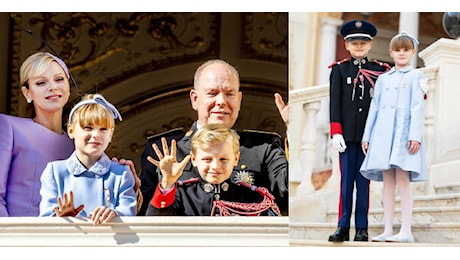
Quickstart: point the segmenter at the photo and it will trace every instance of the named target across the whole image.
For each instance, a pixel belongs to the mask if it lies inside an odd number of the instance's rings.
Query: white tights
[[[409,173],[399,168],[393,168],[388,170],[383,171],[383,183],[384,187],[383,194],[384,198],[383,202],[384,206],[384,236],[390,236],[393,232],[393,222],[395,203],[395,189],[397,183],[398,189],[401,200],[401,226],[399,234],[404,235],[411,235],[411,221],[413,205],[413,198],[411,186],[410,184]]]

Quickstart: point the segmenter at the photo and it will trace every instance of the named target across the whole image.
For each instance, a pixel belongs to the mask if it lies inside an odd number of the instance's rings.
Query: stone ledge
[[[459,247],[460,244],[451,244],[447,243],[443,244],[437,243],[391,243],[369,242],[355,242],[351,241],[341,242],[330,242],[322,240],[309,240],[295,239],[290,241],[290,246],[299,246],[306,247],[304,246],[319,247]]]
[[[438,246],[451,245],[460,245],[460,223],[455,222],[451,223],[412,223],[412,230],[416,243],[427,244],[431,243]],[[290,222],[290,241],[292,246],[295,241],[323,241],[327,242],[328,236],[337,229],[337,223],[330,223]],[[368,231],[370,237],[375,236],[383,232],[384,227],[382,223],[369,223]],[[355,232],[353,225],[350,230],[350,237],[352,240]],[[400,225],[395,223],[393,227],[393,231],[399,231]]]
[[[95,247],[108,246],[235,246],[289,246],[289,238],[288,217],[165,217],[118,217],[112,223],[95,226],[86,218],[63,217],[63,218],[49,217],[37,218],[39,217],[0,218],[0,246],[89,246]]]

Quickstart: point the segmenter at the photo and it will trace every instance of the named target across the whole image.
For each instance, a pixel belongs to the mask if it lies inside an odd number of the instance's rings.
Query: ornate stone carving
[[[287,22],[288,13],[245,13],[243,16],[243,24],[244,28],[243,32],[242,55],[246,57],[262,59],[283,63],[287,63],[288,31],[288,20]]]
[[[73,73],[82,92],[95,91],[101,91],[115,83],[147,72],[171,66],[175,63],[191,62],[198,59],[216,56],[219,48],[218,44],[219,14],[215,13],[15,13],[11,16],[15,22],[15,37],[22,39],[20,49],[20,63],[32,52],[38,50],[54,52],[39,40],[32,37],[23,35],[26,29],[38,38],[42,38],[66,62]]]

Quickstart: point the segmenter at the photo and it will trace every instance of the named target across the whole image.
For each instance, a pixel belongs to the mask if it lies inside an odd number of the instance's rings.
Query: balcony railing
[[[0,246],[25,246],[29,247],[80,246],[100,247],[107,246],[156,246],[167,247],[171,246],[180,247],[185,246],[189,247],[214,246],[268,246],[272,247],[289,245],[288,217],[162,217],[117,217],[111,224],[93,225],[88,218],[60,217],[12,217],[0,218]]]

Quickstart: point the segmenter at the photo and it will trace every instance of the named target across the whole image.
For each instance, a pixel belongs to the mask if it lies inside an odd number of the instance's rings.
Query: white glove
[[[341,153],[344,152],[347,147],[346,147],[344,139],[342,135],[340,134],[334,134],[332,138],[332,146]]]

